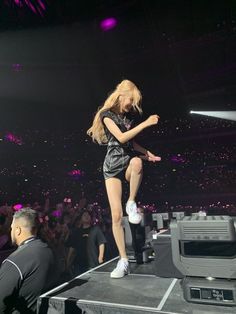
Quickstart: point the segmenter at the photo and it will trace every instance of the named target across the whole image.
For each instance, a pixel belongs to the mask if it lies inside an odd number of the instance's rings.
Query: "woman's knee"
[[[113,213],[112,216],[112,224],[115,225],[119,225],[121,224],[123,215],[120,213]]]
[[[143,167],[142,159],[138,157],[134,157],[131,162],[132,168],[133,171],[138,172],[138,173],[142,171]]]

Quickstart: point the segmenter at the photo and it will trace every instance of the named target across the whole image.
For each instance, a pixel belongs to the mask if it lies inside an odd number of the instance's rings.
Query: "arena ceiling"
[[[43,113],[42,117],[50,121],[58,113],[74,122],[74,117],[84,125],[84,117],[91,116],[118,82],[124,78],[132,79],[140,88],[143,94],[143,106],[147,113],[157,112],[165,116],[186,113],[191,109],[214,109],[231,110],[235,109],[236,49],[236,1],[182,1],[119,1],[35,0],[2,0],[0,6],[0,86],[1,118],[8,121],[31,120],[39,122],[37,118],[39,111]],[[101,28],[101,22],[108,17],[115,19],[115,27],[108,29]]]

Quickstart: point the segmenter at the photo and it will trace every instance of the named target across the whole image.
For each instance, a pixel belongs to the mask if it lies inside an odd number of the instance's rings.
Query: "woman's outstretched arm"
[[[159,119],[159,116],[157,115],[150,115],[149,118],[139,124],[135,127],[125,132],[121,132],[121,131],[118,126],[117,126],[113,120],[107,117],[104,118],[104,123],[112,135],[115,136],[118,141],[122,144],[123,144],[134,138],[134,137],[146,128],[157,124]]]

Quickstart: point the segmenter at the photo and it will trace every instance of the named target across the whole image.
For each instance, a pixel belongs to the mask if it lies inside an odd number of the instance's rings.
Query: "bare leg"
[[[116,178],[110,178],[105,180],[106,188],[109,202],[111,210],[112,220],[112,228],[115,241],[121,258],[127,258],[125,247],[124,232],[123,228],[121,224],[123,215],[122,204],[122,184],[120,179]]]
[[[129,201],[134,201],[136,197],[138,190],[142,180],[143,172],[142,162],[141,158],[137,157],[135,157],[131,159],[128,167],[125,174],[126,180],[129,181],[130,185],[130,188]]]

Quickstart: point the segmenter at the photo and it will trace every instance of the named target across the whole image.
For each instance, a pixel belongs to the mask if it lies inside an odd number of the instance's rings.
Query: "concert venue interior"
[[[0,4],[0,262],[4,261],[15,249],[11,242],[10,227],[13,214],[25,207],[35,209],[39,215],[40,229],[39,236],[52,248],[57,260],[57,279],[49,291],[43,291],[37,302],[37,313],[176,313],[199,314],[234,313],[236,304],[236,222],[236,99],[236,2],[232,0],[181,0],[177,1],[101,0],[88,1],[68,0],[2,0]],[[109,274],[117,263],[119,253],[112,232],[112,218],[103,176],[103,162],[108,146],[95,144],[87,134],[97,109],[122,80],[132,80],[141,91],[143,115],[134,117],[136,125],[155,114],[160,116],[158,124],[144,130],[135,137],[141,145],[161,157],[161,161],[155,163],[143,161],[143,179],[137,195],[137,203],[143,219],[133,234],[124,209],[123,226],[131,273],[120,279],[111,279]],[[77,273],[66,268],[68,249],[67,241],[75,220],[85,210],[89,211],[93,226],[99,226],[106,239],[104,260],[99,266]],[[123,182],[122,203],[125,207],[129,191],[128,182]],[[141,250],[138,259],[134,246],[134,236],[141,240]]]

